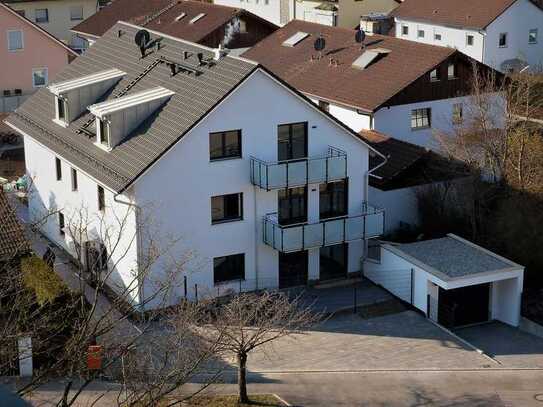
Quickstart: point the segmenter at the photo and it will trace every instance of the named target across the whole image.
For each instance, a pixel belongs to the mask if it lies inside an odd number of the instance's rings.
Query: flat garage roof
[[[458,278],[472,276],[482,273],[486,273],[506,271],[523,270],[523,266],[513,262],[475,244],[450,233],[447,237],[436,239],[405,244],[394,245],[393,248],[397,251],[418,262],[453,279]]]

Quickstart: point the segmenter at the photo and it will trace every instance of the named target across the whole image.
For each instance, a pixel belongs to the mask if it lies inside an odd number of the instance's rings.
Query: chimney
[[[227,52],[225,49],[222,45],[223,44],[219,44],[218,48],[214,49],[214,60],[217,61],[227,54]]]

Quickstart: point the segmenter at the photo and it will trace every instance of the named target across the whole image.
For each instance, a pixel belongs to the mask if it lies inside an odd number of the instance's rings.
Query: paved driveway
[[[422,316],[412,311],[406,311],[396,314],[365,320],[354,314],[340,315],[329,320],[317,329],[307,332],[296,339],[286,338],[276,342],[265,352],[259,352],[249,356],[249,369],[254,372],[303,371],[354,371],[368,369],[445,369],[495,367],[500,366],[481,355],[431,323]]]
[[[543,339],[522,331],[500,322],[495,321],[490,323],[463,328],[456,330],[457,334],[482,350],[489,355],[496,359],[506,367],[524,367],[531,368],[536,367],[543,368]]]

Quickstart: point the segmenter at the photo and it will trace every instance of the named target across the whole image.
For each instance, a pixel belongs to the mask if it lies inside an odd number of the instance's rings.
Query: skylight
[[[391,52],[390,50],[382,48],[377,48],[370,50],[366,51],[354,61],[352,65],[353,67],[361,70],[365,69],[380,56],[383,56]]]
[[[48,88],[52,93],[58,96],[64,93],[80,88],[110,80],[120,78],[126,75],[126,73],[115,68],[108,70],[70,80],[55,83],[50,85]]]
[[[297,46],[296,45],[309,36],[309,34],[304,32],[297,32],[297,33],[293,35],[281,44],[284,46],[291,47]]]
[[[206,15],[205,13],[201,13],[197,15],[190,20],[190,24],[194,24],[195,23],[201,19]]]
[[[182,19],[186,16],[186,13],[182,12],[184,13],[182,13],[178,16],[175,19],[176,22],[180,21]]]

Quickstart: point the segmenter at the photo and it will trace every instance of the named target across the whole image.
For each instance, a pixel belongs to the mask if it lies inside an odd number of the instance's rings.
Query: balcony
[[[355,216],[324,219],[316,223],[306,223],[282,226],[278,222],[276,214],[268,214],[264,220],[264,243],[281,252],[287,253],[329,246],[353,241],[378,237],[384,233],[384,210],[364,203],[362,214]]]
[[[347,156],[345,152],[333,147],[329,147],[327,156],[322,157],[308,158],[274,162],[265,162],[255,158],[251,157],[250,163],[251,179],[252,184],[268,191],[276,189],[289,188],[307,185],[313,183],[324,183],[341,180],[347,177]]]

